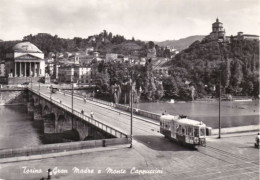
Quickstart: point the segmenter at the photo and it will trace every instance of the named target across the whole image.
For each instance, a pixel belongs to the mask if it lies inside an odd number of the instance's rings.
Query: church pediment
[[[22,55],[14,58],[17,60],[38,60],[41,58],[28,54],[24,55]]]

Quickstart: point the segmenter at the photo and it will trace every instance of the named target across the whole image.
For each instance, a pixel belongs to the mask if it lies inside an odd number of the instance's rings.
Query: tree
[[[234,87],[236,94],[239,90],[239,85],[240,85],[243,78],[243,75],[241,63],[238,59],[236,59],[234,67],[234,71],[232,76],[233,78],[233,89]]]
[[[225,89],[229,86],[231,74],[230,65],[230,61],[232,60],[228,59],[227,59],[225,64],[223,68],[222,75],[222,84],[224,88],[224,95],[225,93]]]

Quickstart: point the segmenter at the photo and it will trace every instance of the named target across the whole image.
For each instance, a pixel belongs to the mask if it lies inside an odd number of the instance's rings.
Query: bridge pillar
[[[85,140],[87,136],[88,137],[89,135],[89,131],[90,133],[91,129],[89,125],[87,125],[87,123],[82,120],[78,118],[74,117],[73,124],[73,129],[78,130],[76,131],[80,134],[79,135],[80,140]]]
[[[43,129],[44,134],[51,134],[56,133],[55,128],[55,116],[53,116],[52,112],[51,114],[47,114],[43,116],[43,123],[44,121],[43,125],[44,131]]]
[[[42,110],[41,112],[42,108],[41,105],[38,105],[34,107],[33,118],[35,120],[43,120],[42,114]]]
[[[33,113],[34,111],[34,107],[32,102],[28,102],[27,105],[27,112],[29,113]]]

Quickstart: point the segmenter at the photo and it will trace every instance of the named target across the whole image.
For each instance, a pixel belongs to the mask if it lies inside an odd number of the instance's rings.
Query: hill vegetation
[[[168,40],[160,42],[156,42],[157,45],[163,47],[164,47],[168,46],[173,47],[180,51],[187,48],[194,42],[198,40],[200,41],[206,36],[200,35],[194,35],[196,36],[191,36],[177,40]]]
[[[218,92],[220,79],[221,79],[221,89],[224,94],[239,95],[245,95],[258,97],[259,93],[259,41],[241,40],[239,41],[231,39],[231,43],[219,43],[215,41],[209,42],[203,41],[201,42],[197,41],[190,45],[191,46],[180,53],[171,61],[170,65],[171,79],[172,83],[171,83],[176,94],[178,94],[180,87],[183,87],[185,83],[190,85],[186,88],[194,87],[196,91],[195,96],[200,97],[207,95],[217,95],[216,92]]]

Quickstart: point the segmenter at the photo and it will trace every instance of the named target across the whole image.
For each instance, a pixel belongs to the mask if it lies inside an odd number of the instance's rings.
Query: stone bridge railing
[[[44,94],[34,90],[30,88],[28,88],[29,91],[39,96],[47,101],[48,101],[57,106],[70,113],[79,118],[84,120],[90,124],[93,125],[98,128],[104,131],[109,134],[118,138],[128,138],[128,135],[123,132],[120,131],[113,127],[107,125],[103,123],[96,120],[95,119],[83,114],[80,112],[74,109],[72,114],[72,110],[71,107],[67,106],[66,105],[61,103],[61,102],[49,97]]]

